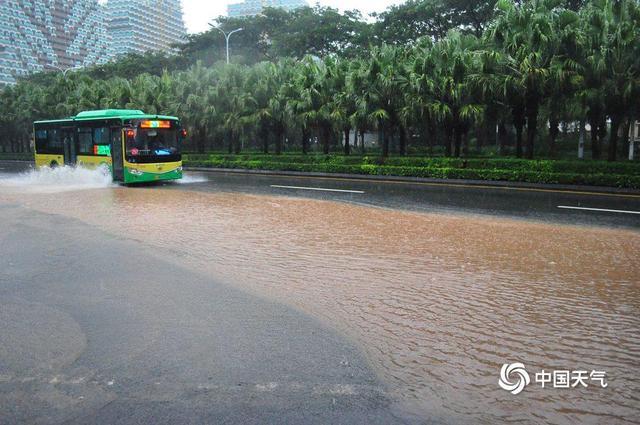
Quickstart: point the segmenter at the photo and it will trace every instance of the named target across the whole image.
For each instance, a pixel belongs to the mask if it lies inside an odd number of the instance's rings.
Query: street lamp
[[[239,32],[243,30],[243,28],[239,28],[227,33],[225,31],[218,27],[213,27],[219,30],[224,36],[226,41],[226,63],[228,64],[230,63],[229,52],[229,40],[232,34]]]
[[[81,66],[76,66],[68,68],[62,68],[55,65],[47,65],[51,68],[57,69],[57,70],[61,71],[64,77],[66,77],[66,73],[69,71],[78,70],[84,68]]]

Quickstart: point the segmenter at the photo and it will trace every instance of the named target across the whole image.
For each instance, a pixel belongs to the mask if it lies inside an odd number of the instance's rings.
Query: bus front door
[[[63,128],[61,131],[61,136],[63,141],[64,155],[64,165],[75,165],[77,161],[77,155],[76,151],[74,128]]]
[[[118,127],[113,127],[115,128],[111,128],[111,148],[113,180],[116,181],[124,181],[123,157],[122,144],[122,128]]]

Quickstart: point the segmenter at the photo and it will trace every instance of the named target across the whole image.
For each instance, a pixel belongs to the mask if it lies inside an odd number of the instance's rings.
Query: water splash
[[[182,178],[176,181],[177,183],[181,184],[185,184],[198,183],[207,182],[208,180],[204,175],[198,174],[194,175],[185,173]]]
[[[105,188],[113,186],[112,177],[107,168],[101,167],[94,169],[88,169],[83,167],[69,166],[63,166],[54,168],[45,167],[38,169],[33,169],[16,175],[0,177],[0,188],[6,188],[10,190],[18,190],[22,192],[37,193],[54,193],[93,189]]]

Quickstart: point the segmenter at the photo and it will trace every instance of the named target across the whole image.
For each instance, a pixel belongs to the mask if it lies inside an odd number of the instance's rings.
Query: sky
[[[182,0],[185,24],[189,33],[198,33],[209,29],[208,24],[219,15],[226,15],[226,6],[231,3],[236,3],[242,0]],[[320,0],[319,3],[323,6],[328,6],[340,9],[341,11],[355,9],[360,10],[365,16],[369,13],[374,12],[381,12],[391,5],[401,3],[404,1],[394,0]],[[317,2],[314,0],[307,0],[310,5]]]

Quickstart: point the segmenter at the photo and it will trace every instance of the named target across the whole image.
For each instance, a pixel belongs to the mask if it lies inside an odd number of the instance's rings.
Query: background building
[[[109,0],[107,4],[108,16],[108,27],[112,40],[110,53],[112,57],[128,53],[143,53],[147,51],[165,51],[170,50],[172,45],[184,42],[187,33],[185,28],[180,0]]]
[[[0,0],[0,86],[16,83],[16,78],[49,69],[63,69],[105,62],[108,58],[109,37],[106,27],[105,10],[96,0]]]
[[[242,3],[230,4],[227,9],[229,17],[238,17],[255,15],[260,13],[265,7],[273,7],[282,8],[286,10],[291,10],[308,5],[305,0],[246,0]]]

